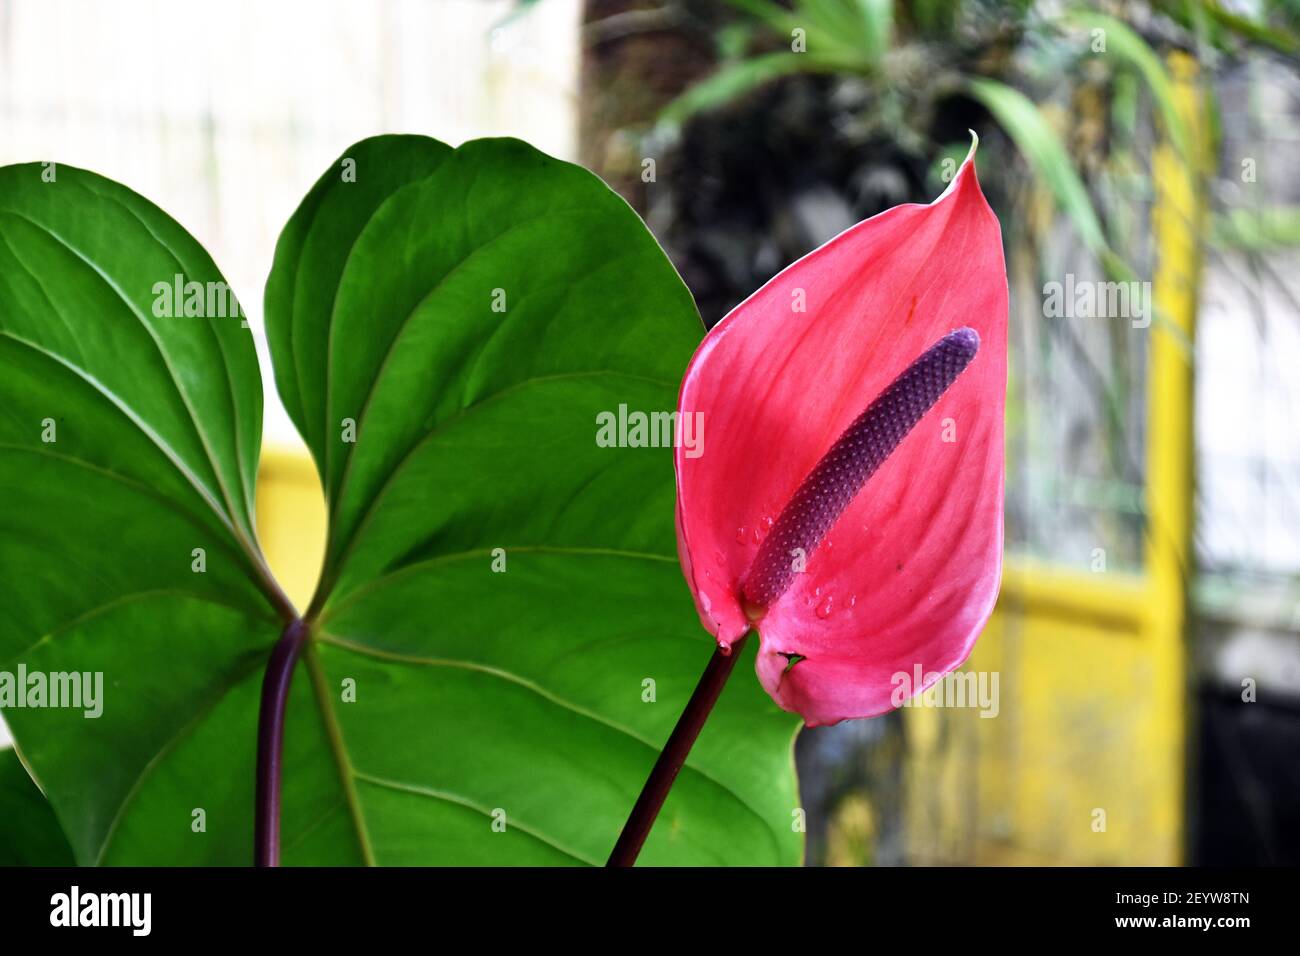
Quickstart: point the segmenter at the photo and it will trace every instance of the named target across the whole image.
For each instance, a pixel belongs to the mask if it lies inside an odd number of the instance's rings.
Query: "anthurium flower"
[[[897,206],[849,229],[775,276],[711,330],[689,365],[680,394],[679,413],[703,413],[710,441],[698,458],[677,450],[679,554],[702,621],[724,652],[751,628],[759,632],[758,678],[777,703],[815,725],[885,713],[963,663],[993,608],[999,585],[1002,547],[1007,318],[1007,282],[998,222],[977,184],[973,149],[946,190],[934,203]]]

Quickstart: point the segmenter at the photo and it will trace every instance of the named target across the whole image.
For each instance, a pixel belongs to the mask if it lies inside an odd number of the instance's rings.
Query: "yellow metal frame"
[[[1165,141],[1155,152],[1152,174],[1157,194],[1151,222],[1160,257],[1152,286],[1157,320],[1149,328],[1144,572],[1140,575],[1079,573],[1011,557],[1006,565],[1000,602],[967,667],[1000,674],[1000,710],[997,718],[982,719],[976,711],[908,710],[905,715],[907,836],[912,858],[919,862],[1136,865],[1172,865],[1184,862],[1187,711],[1186,603],[1192,527],[1193,427],[1192,355],[1205,213],[1201,183],[1208,161],[1194,59],[1177,53],[1169,61],[1177,103],[1188,132],[1190,158]]]

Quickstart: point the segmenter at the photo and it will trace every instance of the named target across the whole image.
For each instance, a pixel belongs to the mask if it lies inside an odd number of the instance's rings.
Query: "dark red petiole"
[[[273,648],[264,676],[259,713],[255,806],[254,863],[258,866],[274,867],[280,864],[280,815],[281,771],[285,710],[295,666],[308,633],[308,626],[301,620],[295,619],[290,622]]]

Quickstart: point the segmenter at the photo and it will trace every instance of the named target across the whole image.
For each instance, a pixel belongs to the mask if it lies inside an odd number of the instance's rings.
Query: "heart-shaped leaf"
[[[312,605],[309,668],[335,729],[332,737],[364,856],[380,862],[602,862],[711,650],[696,624],[675,555],[673,477],[667,447],[601,447],[599,425],[620,414],[671,413],[681,374],[702,332],[692,300],[659,247],[627,205],[592,175],[511,140],[476,141],[454,150],[419,137],[380,137],[354,145],[318,183],[284,231],[267,291],[268,326],[281,389],[315,455],[328,495],[330,530],[322,587]],[[646,862],[779,863],[799,859],[789,747],[794,726],[748,678],[735,681],[697,747],[642,858]],[[356,701],[340,702],[340,689],[351,680]]]
[[[253,493],[261,430],[261,390],[253,344],[208,254],[157,207],[112,181],[71,167],[30,164],[0,168],[0,493],[5,501],[0,534],[0,579],[6,582],[0,621],[0,674],[11,675],[11,693],[0,704],[24,755],[59,817],[79,863],[245,861],[251,852],[248,824],[257,686],[268,646],[278,636],[285,607],[253,543]],[[221,312],[225,317],[186,316],[186,283],[194,283],[190,312]]]
[[[602,447],[598,415],[668,413],[700,329],[690,296],[638,218],[594,176],[510,140],[473,142],[455,151],[423,137],[382,137],[357,144],[318,182],[284,232],[267,290],[267,321],[278,385],[322,472],[330,513],[329,545],[303,666],[290,696],[284,759],[282,849],[286,863],[602,862],[710,651],[674,557],[672,465],[666,447]],[[291,611],[256,547],[252,508],[262,402],[250,335],[221,303],[222,278],[199,245],[161,211],[125,188],[80,170],[31,165],[0,169],[0,487],[6,498],[0,572],[11,583],[0,630],[0,669],[82,675],[88,695],[102,674],[101,710],[1,704],[81,863],[245,863],[251,858],[253,749],[261,668]],[[793,725],[748,677],[731,682],[641,858],[653,862],[795,863],[799,854],[790,748]]]

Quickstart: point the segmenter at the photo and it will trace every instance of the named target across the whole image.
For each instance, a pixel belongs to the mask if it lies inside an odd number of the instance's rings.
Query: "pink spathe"
[[[777,704],[817,726],[892,710],[893,675],[916,670],[939,677],[963,663],[993,608],[999,585],[1003,534],[1004,422],[1008,300],[1000,228],[977,183],[972,151],[945,193],[929,205],[901,205],[856,225],[777,275],[710,330],[687,370],[678,401],[681,413],[701,413],[709,428],[710,444],[698,458],[676,449],[678,553],[703,623],[724,650],[753,626],[759,637],[758,676]],[[763,542],[806,478],[880,395],[931,348],[957,330],[974,330],[978,352],[873,471],[821,539],[791,559],[796,571],[776,594],[749,586],[769,601],[763,607],[744,600],[745,582]]]

